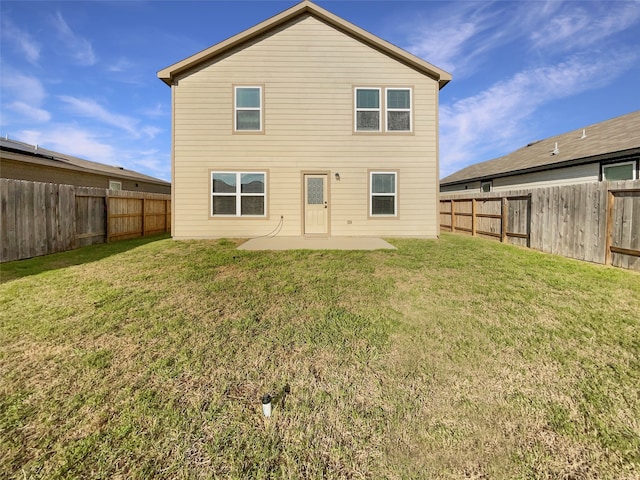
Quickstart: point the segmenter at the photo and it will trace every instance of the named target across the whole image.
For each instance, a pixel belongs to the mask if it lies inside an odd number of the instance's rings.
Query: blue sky
[[[500,156],[534,141],[640,109],[640,1],[516,1],[340,1],[317,1],[320,6],[452,73],[454,80],[440,92],[441,177],[468,165]],[[92,160],[125,167],[170,180],[170,89],[156,77],[157,71],[239,32],[294,5],[296,1],[146,1],[93,1],[41,2],[1,0],[1,62],[0,135]]]

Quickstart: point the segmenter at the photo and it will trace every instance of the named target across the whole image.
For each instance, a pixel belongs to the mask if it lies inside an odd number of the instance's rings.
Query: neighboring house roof
[[[504,156],[469,166],[442,179],[439,185],[444,186],[458,183],[483,180],[582,164],[630,155],[640,154],[640,110],[628,114],[549,138],[531,143],[526,146]]]
[[[440,90],[451,80],[451,75],[447,72],[388,42],[340,18],[309,1],[305,0],[279,14],[217,44],[191,56],[158,72],[158,77],[168,85],[171,86],[174,80],[202,64],[252,41],[261,36],[299,17],[306,16],[312,16],[322,21],[344,33],[412,68],[438,81]]]
[[[120,167],[107,165],[82,159],[18,141],[2,138],[0,141],[0,150],[3,152],[10,152],[18,155],[20,158],[11,158],[30,163],[101,175],[117,178],[123,178],[166,186],[170,186],[170,183],[163,180]]]

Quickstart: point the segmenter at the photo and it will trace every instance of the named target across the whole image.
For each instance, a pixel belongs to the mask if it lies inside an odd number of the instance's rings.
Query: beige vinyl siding
[[[251,45],[185,76],[174,87],[174,236],[178,238],[245,237],[268,234],[285,217],[280,235],[300,235],[302,231],[301,216],[301,172],[330,172],[330,232],[334,235],[437,236],[437,115],[438,82],[330,27],[314,17],[306,17]],[[269,171],[269,209],[267,219],[210,219],[209,170],[248,171]],[[414,133],[353,134],[354,86],[412,87]],[[264,135],[233,135],[233,85],[264,85]],[[397,170],[399,177],[399,199],[398,218],[368,219],[368,170]],[[341,173],[339,182],[333,177],[336,172]]]

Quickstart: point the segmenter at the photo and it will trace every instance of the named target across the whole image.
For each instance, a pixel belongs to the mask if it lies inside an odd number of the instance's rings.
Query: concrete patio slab
[[[302,237],[285,236],[281,237],[263,237],[250,239],[238,247],[239,250],[367,250],[390,249],[395,249],[397,248],[380,238],[374,237]]]

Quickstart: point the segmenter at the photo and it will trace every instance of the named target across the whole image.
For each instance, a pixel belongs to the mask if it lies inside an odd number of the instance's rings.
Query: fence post
[[[141,213],[141,236],[144,237],[145,235],[145,219],[146,215],[145,208],[145,199],[144,197],[140,200],[142,200]]]
[[[455,200],[453,199],[451,199],[451,231],[454,232],[455,232]]]
[[[476,236],[476,200],[474,197],[472,200],[472,212],[471,223],[472,223],[471,227],[472,231],[472,236]]]
[[[108,217],[112,214],[109,211],[109,204],[112,202],[109,202],[109,189],[107,189],[104,194],[104,213],[105,223],[104,230],[106,237],[104,240],[104,243],[109,243],[109,225],[111,225],[111,219]]]
[[[612,261],[611,247],[612,243],[613,227],[613,214],[615,198],[614,194],[611,190],[607,190],[607,208],[606,212],[605,253],[605,265],[611,265]]]
[[[501,200],[501,242],[507,242],[507,234],[508,212],[508,199],[504,196]]]
[[[165,212],[164,219],[164,223],[165,223],[164,227],[164,231],[167,232],[168,230],[168,226],[169,222],[168,219],[169,215],[169,211],[168,200],[165,200],[164,203],[165,208],[164,209],[164,214]]]

